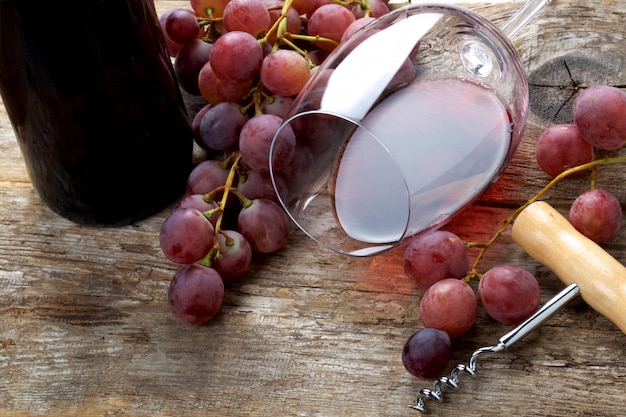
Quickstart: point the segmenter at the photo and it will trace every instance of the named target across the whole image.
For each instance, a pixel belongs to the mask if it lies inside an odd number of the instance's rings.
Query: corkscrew
[[[472,354],[467,364],[458,364],[451,372],[449,377],[444,376],[440,377],[436,380],[432,389],[422,388],[419,393],[416,403],[409,407],[421,411],[425,411],[425,400],[430,399],[442,401],[443,387],[458,389],[459,376],[463,374],[474,376],[477,370],[476,363],[478,356],[484,354],[497,352],[509,347],[522,338],[536,329],[574,298],[580,294],[580,287],[575,283],[568,286],[549,301],[539,310],[532,316],[517,327],[500,338],[496,345],[480,348]]]
[[[626,268],[599,246],[578,232],[564,217],[548,204],[544,202],[535,202],[527,207],[519,214],[512,227],[512,239],[531,256],[550,269],[567,287],[555,296],[532,316],[521,324],[500,338],[496,345],[480,348],[472,354],[467,364],[459,364],[451,371],[450,376],[442,376],[436,380],[432,389],[422,388],[415,403],[409,407],[419,411],[425,411],[425,399],[443,401],[443,388],[458,389],[460,378],[464,374],[474,376],[477,370],[476,361],[479,356],[500,351],[510,346],[540,326],[573,299],[580,295],[594,309],[608,318],[626,334],[626,284]]]

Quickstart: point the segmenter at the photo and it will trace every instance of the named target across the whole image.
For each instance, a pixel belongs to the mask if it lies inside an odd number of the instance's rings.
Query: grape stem
[[[481,249],[476,258],[469,273],[464,279],[466,282],[472,279],[481,279],[482,275],[477,272],[477,267],[485,252],[506,230],[514,221],[517,217],[526,207],[535,202],[545,195],[549,190],[562,180],[574,174],[582,172],[587,170],[592,169],[592,184],[595,188],[595,180],[597,167],[605,165],[609,165],[621,163],[626,163],[626,157],[607,157],[567,169],[552,179],[548,184],[535,195],[518,208],[509,216],[505,220],[503,224],[487,242],[470,242],[466,243],[466,248],[476,247],[480,247]]]
[[[243,196],[232,187],[242,156],[240,152],[236,152],[232,158],[232,163],[226,180],[224,185],[212,191],[208,194],[204,196],[205,201],[212,201],[214,196],[217,191],[222,191],[222,195],[217,208],[208,211],[204,213],[209,219],[215,212],[219,212],[214,229],[215,229],[215,236],[213,248],[209,251],[199,263],[210,268],[211,261],[220,257],[219,248],[219,236],[222,231],[221,227],[226,206],[230,193],[236,193],[241,201]],[[229,238],[228,236],[227,236],[227,243]]]
[[[278,50],[281,44],[285,44],[309,60],[310,65],[312,62],[308,57],[307,52],[291,41],[294,40],[305,40],[311,42],[329,42],[335,45],[339,44],[334,40],[317,36],[313,36],[294,34],[287,31],[287,19],[289,10],[293,4],[293,0],[286,0],[282,6],[281,13],[270,29],[266,33],[259,41],[263,45],[269,41],[270,37],[274,34],[276,34],[277,41],[273,46],[273,50]],[[345,3],[346,5],[354,3],[364,5],[361,1],[352,1]],[[333,0],[343,5],[344,2]],[[368,0],[363,0],[367,3],[369,11],[369,5]]]
[[[263,45],[268,42],[270,37],[273,33],[276,33],[276,38],[282,40],[286,33],[286,27],[288,12],[289,8],[292,6],[293,0],[286,0],[283,4],[281,9],[281,13],[277,19],[266,33],[263,38],[258,41]],[[276,42],[273,48],[277,49],[280,42]],[[271,7],[267,10],[276,10],[278,7]]]

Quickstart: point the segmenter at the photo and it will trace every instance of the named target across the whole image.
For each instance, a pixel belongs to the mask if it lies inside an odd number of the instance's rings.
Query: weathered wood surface
[[[44,207],[31,187],[4,108],[0,110],[0,416],[313,416],[407,416],[420,414],[408,409],[420,387],[432,385],[405,373],[399,355],[406,338],[420,326],[418,303],[421,294],[403,274],[400,249],[372,259],[351,259],[326,251],[295,230],[287,248],[274,255],[257,257],[247,277],[228,287],[225,303],[219,315],[207,326],[188,328],[171,320],[165,301],[168,283],[176,267],[162,257],[158,244],[158,229],[168,211],[128,227],[103,229],[79,227],[57,216]],[[444,403],[427,403],[432,416],[623,416],[626,412],[626,338],[614,325],[578,300],[508,351],[479,358],[478,376],[463,378],[460,390],[447,393]],[[534,162],[533,144],[543,128],[568,116],[558,108],[582,87],[596,81],[624,86],[625,3],[610,0],[556,1],[514,39],[527,68],[532,86],[532,110],[524,141],[510,168],[479,202],[446,226],[468,240],[486,240],[512,210],[548,182]],[[508,231],[480,264],[481,269],[503,262],[526,266],[539,277],[544,302],[563,287],[547,269],[533,261],[512,243]],[[477,325],[454,345],[454,361],[464,362],[476,348],[492,344],[509,329],[488,318],[481,309]],[[588,176],[559,185],[545,197],[561,211],[589,184]],[[597,181],[626,201],[623,166],[601,168]],[[519,4],[469,5],[501,24]],[[606,248],[625,264],[626,231]],[[156,1],[161,12],[185,1]]]

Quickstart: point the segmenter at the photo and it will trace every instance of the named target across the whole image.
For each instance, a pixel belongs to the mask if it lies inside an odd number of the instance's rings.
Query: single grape
[[[394,93],[400,88],[407,85],[415,79],[416,74],[414,65],[411,59],[407,58],[403,63],[389,83],[385,89],[385,93]]]
[[[286,181],[288,188],[297,187],[307,181],[313,168],[314,160],[313,154],[308,147],[297,141],[294,156],[287,167],[280,171],[281,177]]]
[[[440,330],[429,328],[423,328],[414,333],[406,342],[402,351],[402,361],[405,368],[410,374],[419,378],[434,379],[441,375],[448,365],[452,353],[451,341],[447,333]]]
[[[165,31],[174,42],[184,45],[198,38],[200,31],[200,27],[195,14],[192,10],[182,8],[178,8],[172,10],[168,15],[165,21]]]
[[[293,0],[292,7],[296,9],[299,15],[308,15],[315,9],[317,2],[317,0]]]
[[[293,105],[294,100],[292,97],[288,97],[273,95],[266,98],[261,104],[261,112],[265,114],[273,114],[278,116],[284,118]]]
[[[202,68],[198,76],[198,83],[199,89],[202,95],[207,102],[214,105],[224,102],[239,102],[250,90],[252,86],[252,80],[245,81],[241,83],[229,83],[222,80],[215,74],[211,66],[210,60]]]
[[[222,151],[227,149],[236,148],[238,145],[240,132],[243,126],[248,120],[248,116],[242,113],[240,106],[236,103],[232,102],[223,102],[217,104],[205,113],[200,123],[200,137],[205,148]]]
[[[264,198],[278,202],[278,197],[275,190],[269,173],[261,172],[251,169],[242,174],[238,182],[237,189],[240,192],[247,198],[251,200],[259,198]],[[287,183],[284,177],[278,173],[275,176],[275,181],[281,195],[285,196],[287,191]]]
[[[540,301],[540,287],[535,277],[529,272],[521,268],[510,265],[498,265],[488,270],[481,279],[478,288],[479,298],[488,315],[506,325],[515,325],[519,324],[537,311]]]
[[[212,266],[220,275],[224,281],[234,280],[244,274],[248,269],[252,259],[252,249],[249,243],[239,232],[232,230],[224,230],[218,235],[219,252],[220,256],[212,261]]]
[[[604,85],[594,85],[582,91],[575,100],[573,108],[574,123],[578,126],[584,139],[597,148],[605,150],[615,150],[621,148],[626,142],[626,92],[616,87]]]
[[[212,48],[212,43],[206,42],[200,39],[195,39],[183,46],[178,52],[174,65],[175,72],[181,88],[190,94],[197,95],[201,94],[198,83],[198,77],[200,72],[204,65],[208,62]]]
[[[201,211],[195,209],[185,208],[181,208],[172,212],[162,224],[159,237],[160,246],[165,256],[173,262],[181,264],[190,264],[198,261],[206,255],[214,244],[214,227]]]
[[[221,160],[208,159],[200,163],[193,169],[188,178],[187,183],[187,194],[207,194],[219,187],[224,185],[228,176],[229,170],[223,168]]]
[[[333,143],[339,123],[336,117],[325,114],[318,114],[314,113],[300,117],[289,123],[297,137],[298,142],[304,145],[315,155],[325,152]]]
[[[214,210],[218,207],[218,203],[216,201],[208,202],[204,199],[204,195],[198,194],[191,194],[193,195],[188,195],[178,202],[175,209],[180,209],[184,208],[195,209],[202,212],[206,217],[208,211]],[[209,218],[210,221],[214,227],[215,227],[219,212],[216,210]]]
[[[263,50],[256,38],[246,32],[240,31],[229,31],[221,36],[214,42],[210,57],[209,63],[214,72],[217,77],[226,83],[233,84],[239,84],[252,80],[260,71],[264,55]]]
[[[223,303],[224,293],[224,284],[218,272],[214,269],[196,264],[182,266],[175,274],[170,284],[168,292],[168,302],[171,313],[179,322],[189,325],[199,325],[205,323],[215,316]]]
[[[593,241],[599,244],[606,243],[612,240],[619,234],[623,220],[623,214],[620,202],[614,194],[604,189],[592,189],[586,191],[575,199],[570,208],[569,215],[569,221],[579,232]]]
[[[567,169],[586,163],[593,161],[594,157],[594,149],[591,144],[584,140],[577,125],[567,124],[558,124],[550,127],[543,132],[537,141],[536,148],[536,160],[541,169],[549,175],[555,177]]]
[[[306,59],[296,51],[284,49],[278,49],[265,57],[262,64],[260,74],[263,85],[274,94],[282,96],[292,96],[297,94],[301,90],[308,80],[310,76],[310,66]]]
[[[282,117],[269,114],[260,114],[251,118],[241,129],[239,140],[239,146],[242,156],[243,162],[251,168],[261,172],[269,172],[270,164],[270,148],[274,139],[282,123]],[[286,125],[278,134],[275,141],[272,156],[272,167],[274,171],[279,171],[287,166],[291,161],[295,153],[295,147],[296,143],[295,136],[290,126]]]
[[[420,289],[426,290],[435,283],[446,278],[460,279],[466,276],[469,266],[469,257],[464,241],[451,232],[440,230],[434,230],[412,238],[405,250],[403,262],[406,274],[413,279]]]
[[[356,19],[353,13],[345,7],[338,4],[326,4],[316,9],[311,15],[308,24],[307,28],[309,36],[318,36],[333,40],[339,44],[345,31]],[[323,50],[333,50],[337,45],[330,42],[319,41],[314,44]]]
[[[202,141],[200,137],[200,126],[203,115],[214,105],[208,103],[202,107],[195,115],[192,120],[191,126],[194,139],[197,144],[204,149],[207,150],[206,146]]]
[[[271,253],[283,247],[287,242],[289,234],[289,220],[286,214],[278,204],[271,200],[261,198],[253,200],[251,205],[242,208],[238,216],[238,231],[246,238],[254,251],[261,253]]]
[[[184,45],[176,42],[172,40],[165,29],[167,19],[176,9],[170,9],[163,13],[159,18],[159,23],[163,37],[164,38],[169,55],[173,58],[177,56],[177,55],[180,50]]]
[[[321,7],[328,4],[337,4],[332,1],[334,0],[314,0],[314,2],[306,13],[306,18],[310,20],[311,17],[314,12]]]
[[[420,304],[420,314],[421,320],[425,327],[430,327],[445,331],[449,335],[452,340],[464,334],[472,327],[476,320],[478,309],[476,297],[473,289],[465,282],[461,280],[452,278],[447,278],[433,284],[423,295]]]
[[[342,36],[340,42],[343,43],[350,38],[357,32],[368,24],[376,19],[373,17],[362,17],[358,18],[347,27]]]
[[[329,55],[330,51],[326,51],[321,49],[316,49],[309,51],[309,57],[313,63],[317,67],[313,67],[311,70],[311,74],[312,76],[317,69],[319,65],[321,65],[328,55]]]
[[[269,12],[260,0],[230,0],[226,6],[223,13],[224,25],[228,32],[238,31],[245,32],[251,35],[255,40],[263,35],[270,28],[271,22]]]

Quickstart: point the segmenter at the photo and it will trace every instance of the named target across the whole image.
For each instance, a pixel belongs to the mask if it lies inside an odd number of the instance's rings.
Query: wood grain
[[[323,417],[420,415],[408,409],[420,387],[432,384],[407,375],[399,358],[404,341],[421,326],[418,311],[420,293],[402,271],[402,247],[376,258],[352,259],[322,249],[294,229],[287,247],[274,255],[256,257],[252,268],[242,280],[228,286],[224,308],[209,325],[188,328],[171,320],[165,301],[168,284],[176,267],[162,257],[158,244],[159,227],[169,210],[127,227],[99,229],[77,226],[53,214],[40,202],[31,185],[4,108],[0,108],[0,416],[117,416],[290,416]],[[626,338],[612,323],[578,300],[510,350],[479,358],[477,377],[463,379],[459,391],[449,392],[442,403],[427,403],[432,415],[495,416],[622,416],[626,407]],[[555,1],[514,39],[532,84],[531,111],[523,142],[510,167],[480,201],[445,226],[467,240],[486,240],[513,210],[547,183],[548,178],[538,170],[533,153],[535,139],[554,120],[567,120],[566,106],[580,89],[597,81],[624,86],[624,3],[610,0]],[[557,278],[514,245],[508,231],[480,264],[481,269],[504,262],[525,266],[539,277],[544,302],[564,287]],[[453,362],[464,362],[476,348],[492,344],[510,329],[495,323],[481,310],[475,328],[454,343]],[[589,187],[589,176],[561,183],[545,198],[563,213],[576,194]],[[621,165],[599,169],[598,182],[626,201]],[[488,5],[474,2],[471,6],[499,24],[509,17],[519,4]],[[626,231],[605,248],[621,262],[626,263]],[[184,1],[156,1],[159,12],[188,4]]]

